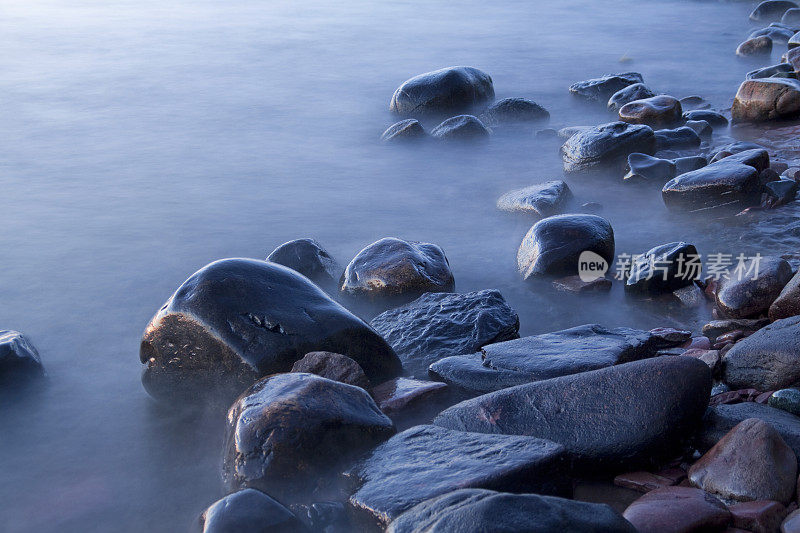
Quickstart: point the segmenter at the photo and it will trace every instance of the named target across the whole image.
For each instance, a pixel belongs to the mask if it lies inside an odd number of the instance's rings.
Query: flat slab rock
[[[394,349],[402,361],[406,372],[417,378],[427,378],[427,367],[436,360],[449,356],[475,352],[487,344],[518,338],[519,322],[518,315],[505,301],[499,291],[490,289],[462,294],[450,293],[428,293],[405,305],[391,309],[375,317],[370,324]]]
[[[697,488],[677,486],[653,490],[632,503],[622,515],[640,532],[678,532],[683,533],[698,532],[711,533],[724,531],[731,520],[731,516],[725,505],[715,497]]]
[[[531,492],[549,494],[564,494],[566,490],[564,448],[550,441],[529,437],[468,433],[427,425],[413,427],[396,435],[372,451],[354,467],[344,474],[354,488],[349,503],[362,525],[367,528],[381,529],[406,511],[426,500],[463,488],[478,488],[511,492]]]
[[[444,533],[490,531],[544,533],[559,531],[574,533],[635,533],[636,529],[619,514],[606,505],[587,503],[555,497],[530,494],[510,494],[478,489],[462,489],[425,501],[402,514],[390,524],[387,533]]]
[[[445,358],[431,365],[430,372],[435,378],[469,392],[486,393],[518,385],[607,367],[618,364],[655,356],[659,349],[678,345],[680,342],[668,343],[647,331],[625,328],[607,328],[596,323],[484,346],[481,353],[456,356]]]
[[[711,374],[706,364],[694,358],[665,356],[513,387],[464,401],[444,411],[434,420],[434,424],[452,429],[493,434],[528,435],[552,440],[565,446],[576,467],[596,470],[609,466],[630,468],[637,464],[647,464],[651,459],[667,457],[677,452],[686,438],[698,427],[707,405],[711,386]]]
[[[769,424],[779,433],[786,444],[800,457],[800,418],[785,411],[755,402],[745,402],[743,403],[718,405],[709,408],[703,418],[703,428],[698,434],[696,445],[701,452],[707,451],[726,435],[731,429],[743,421],[750,418],[757,418]]]

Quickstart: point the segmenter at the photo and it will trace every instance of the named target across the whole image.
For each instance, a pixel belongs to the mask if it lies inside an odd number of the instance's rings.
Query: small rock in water
[[[796,73],[800,65],[800,47],[795,47],[788,50],[788,51],[782,59],[783,60],[785,56],[786,62],[792,66]]]
[[[743,141],[736,141],[717,148],[710,161],[710,164],[726,158],[732,155],[751,150],[766,150],[765,147],[755,143]]]
[[[683,119],[689,121],[689,120],[696,121],[703,120],[709,123],[714,128],[726,128],[729,124],[727,118],[723,115],[714,111],[708,110],[691,110],[693,111],[688,111],[683,114]]]
[[[656,150],[666,150],[690,148],[694,148],[699,147],[702,141],[698,133],[688,126],[684,126],[674,129],[663,129],[655,131],[656,145]]]
[[[382,412],[393,419],[413,414],[420,414],[430,410],[430,406],[436,407],[448,388],[447,384],[439,382],[424,381],[399,377],[374,387],[371,391],[372,395]]]
[[[699,277],[701,268],[700,257],[694,245],[683,242],[674,242],[655,247],[643,254],[635,258],[626,277],[625,288],[628,293],[652,296],[668,293],[689,285],[693,284],[694,277]],[[692,271],[692,264],[696,265],[695,271]]]
[[[798,36],[796,32],[788,41],[787,44],[788,48],[791,49],[800,46],[800,36]]]
[[[786,77],[790,74],[794,74],[793,66],[787,63],[779,63],[779,64],[766,67],[749,72],[746,76],[746,79],[758,79],[776,77]]]
[[[741,43],[736,50],[736,56],[747,57],[766,55],[770,55],[772,51],[773,41],[769,36],[763,35],[761,36],[753,37]]]
[[[703,326],[702,333],[708,337],[713,343],[719,337],[727,333],[737,330],[749,335],[770,324],[770,319],[724,319],[710,322]]]
[[[786,44],[794,34],[795,30],[781,23],[772,22],[769,26],[754,31],[749,35],[749,39],[764,37],[770,38],[773,42],[773,44]]]
[[[678,533],[702,532],[706,533],[723,532],[730,521],[731,516],[725,505],[715,497],[699,489],[681,486],[653,490],[632,503],[625,511],[623,515],[640,532],[674,532]]]
[[[621,121],[633,124],[644,124],[653,127],[668,127],[673,125],[681,120],[683,111],[680,102],[673,97],[665,95],[661,95],[628,103],[619,110],[619,117]]]
[[[541,122],[549,120],[550,116],[549,112],[540,105],[530,100],[523,98],[505,98],[489,106],[480,116],[480,120],[488,126],[498,126],[508,124],[530,123]]]
[[[265,260],[280,264],[298,272],[324,288],[335,285],[341,273],[341,268],[332,256],[315,240],[306,238],[286,242],[275,249]]]
[[[541,217],[545,217],[557,214],[562,210],[568,200],[572,198],[572,194],[567,184],[561,180],[555,180],[512,191],[501,196],[497,202],[498,209],[511,212],[525,212]]]
[[[610,290],[612,286],[612,281],[604,277],[597,278],[591,281],[584,281],[578,276],[568,276],[560,279],[553,280],[552,284],[555,289],[567,292],[577,293],[606,292]]]
[[[713,133],[713,129],[707,121],[703,120],[692,120],[690,121],[686,121],[685,126],[691,129],[702,139],[708,139],[712,137]]]
[[[491,132],[478,118],[472,115],[459,115],[447,119],[437,126],[431,131],[431,137],[442,140],[457,140],[461,141],[485,139],[489,137]]]
[[[732,318],[756,318],[760,315],[766,313],[772,304],[792,277],[793,273],[791,266],[786,260],[778,257],[764,256],[755,256],[743,264],[736,264],[729,277],[724,277],[716,288],[716,305],[723,315]]]
[[[701,289],[694,283],[682,288],[676,290],[672,292],[673,295],[682,306],[690,308],[696,308],[705,305],[706,301],[705,295],[702,289]]]
[[[759,122],[793,118],[800,115],[800,81],[786,78],[764,78],[746,80],[740,85],[731,109],[731,114],[734,122]]]
[[[711,106],[706,102],[704,98],[694,95],[696,96],[689,96],[679,99],[681,106],[684,111],[699,109],[706,109]]]
[[[311,373],[335,381],[359,387],[366,389],[370,387],[370,382],[363,370],[354,360],[344,355],[328,352],[317,351],[308,353],[301,359],[294,363],[291,372],[300,373]]]
[[[795,180],[787,178],[783,178],[765,184],[764,188],[767,195],[766,206],[773,208],[781,206],[793,201],[795,199],[798,188],[798,184]]]
[[[560,150],[564,164],[564,172],[578,172],[606,165],[614,165],[624,160],[630,154],[636,152],[653,155],[656,144],[654,132],[649,126],[629,124],[624,122],[613,122],[603,125],[584,129],[569,137]]]
[[[193,531],[200,533],[226,533],[245,532],[252,533],[299,533],[307,531],[305,527],[291,511],[263,492],[253,489],[244,489],[228,495],[208,507],[200,516]]]
[[[736,504],[729,507],[732,517],[732,525],[743,530],[762,533],[779,532],[781,523],[786,515],[786,507],[779,502],[767,500],[745,502]]]
[[[777,321],[736,343],[726,354],[724,360],[724,381],[734,388],[752,387],[762,391],[782,389],[800,384],[800,317],[792,317]]]
[[[771,426],[765,422],[756,418],[750,418],[738,424],[688,470],[689,479],[695,486],[726,499],[740,501],[773,500],[788,504],[794,493],[797,482],[797,459],[794,452],[783,440],[778,432]]]
[[[435,244],[401,240],[397,238],[387,237],[372,243],[357,254],[346,267],[339,284],[340,291],[345,294],[369,299],[384,298],[398,298],[410,300],[426,292],[451,292],[454,288],[454,278],[443,250]]]
[[[592,126],[571,126],[569,127],[562,128],[557,131],[557,135],[560,139],[565,140],[570,138],[575,134],[589,130],[593,128]]]
[[[407,119],[396,123],[389,127],[381,136],[381,141],[393,141],[391,142],[417,140],[426,137],[426,133],[420,122],[415,119]]]
[[[441,69],[416,76],[406,81],[395,91],[390,103],[390,109],[393,113],[404,116],[416,116],[430,114],[440,114],[469,112],[475,107],[492,101],[494,97],[494,90],[491,76],[473,67],[456,66]]]
[[[800,390],[793,388],[789,388],[787,389],[782,389],[775,392],[771,395],[768,401],[768,406],[786,411],[796,416],[800,416]]]
[[[650,472],[642,471],[638,471],[619,475],[614,478],[614,484],[618,486],[632,489],[638,492],[646,493],[657,489],[675,485],[673,480]]]
[[[227,418],[227,433],[223,472],[227,485],[232,488],[248,487],[260,489],[279,496],[284,501],[301,501],[318,488],[319,481],[332,469],[343,466],[352,459],[393,435],[395,431],[392,421],[384,415],[366,391],[360,388],[304,373],[289,373],[270,376],[256,383],[231,406]]]
[[[615,112],[628,103],[635,101],[652,97],[657,95],[648,87],[642,83],[635,83],[624,88],[614,93],[610,98],[607,105],[608,109]]]
[[[706,158],[702,156],[690,156],[686,157],[681,157],[674,160],[676,168],[676,175],[680,175],[688,172],[702,168],[708,165],[708,162]]]
[[[13,385],[23,380],[44,375],[44,369],[38,351],[23,334],[12,330],[0,331],[0,381]]]
[[[530,494],[511,494],[478,489],[461,489],[423,502],[402,514],[390,524],[387,533],[431,533],[500,531],[505,532],[548,533],[556,531],[579,533],[605,532],[610,533],[637,533],[633,526],[607,505],[587,503],[555,497]]]
[[[624,88],[637,83],[643,83],[643,79],[641,74],[634,72],[623,73],[610,75],[605,75],[599,78],[578,82],[569,87],[569,91],[573,94],[584,98],[591,101],[606,101],[615,93]]]
[[[787,10],[800,7],[794,2],[786,0],[767,0],[760,3],[751,13],[749,17],[751,21],[766,21],[781,20],[782,17]]]
[[[781,23],[790,26],[795,27],[800,26],[800,8],[793,7],[785,11],[781,19]]]
[[[785,318],[800,315],[800,273],[796,273],[784,287],[769,309],[768,315],[770,319],[774,321]]]
[[[615,246],[613,230],[609,222],[603,218],[595,215],[577,214],[566,214],[545,218],[533,225],[521,243],[517,256],[518,268],[524,279],[540,276],[562,276],[578,274],[580,256],[587,251],[591,252],[606,262],[606,268],[613,262]]]

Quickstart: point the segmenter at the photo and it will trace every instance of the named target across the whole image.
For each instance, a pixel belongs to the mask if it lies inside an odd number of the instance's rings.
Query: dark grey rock
[[[44,375],[44,370],[39,353],[30,341],[22,333],[11,330],[0,330],[0,381],[12,385],[21,381]]]
[[[519,319],[516,313],[505,301],[498,290],[485,290],[463,294],[429,293],[406,305],[388,310],[374,318],[371,324],[393,347],[401,359],[407,372],[419,378],[426,377],[428,365],[443,357],[475,352],[487,344],[518,338]]]
[[[628,156],[627,172],[623,179],[630,182],[653,183],[663,186],[664,183],[676,176],[677,171],[675,162],[667,159],[663,159],[644,154],[634,153]]]
[[[643,79],[641,74],[634,72],[627,72],[618,74],[606,75],[599,78],[591,79],[575,83],[569,87],[569,91],[573,94],[591,101],[599,100],[604,101],[608,100],[613,94],[626,87],[638,83],[643,83]]]
[[[773,41],[774,44],[786,44],[793,35],[795,30],[779,23],[772,23],[768,26],[754,31],[749,35],[749,39],[752,39],[760,37],[766,37]]]
[[[792,278],[784,287],[779,295],[771,305],[768,312],[769,319],[773,321],[800,315],[800,272],[797,272]]]
[[[795,180],[787,178],[782,178],[765,184],[764,189],[767,195],[767,205],[774,208],[788,203],[794,201],[798,188],[798,184]]]
[[[746,79],[755,79],[768,78],[777,76],[784,77],[790,74],[794,74],[794,70],[791,64],[785,63],[779,63],[779,64],[754,70],[750,72],[746,75]]]
[[[679,101],[683,110],[686,111],[697,109],[708,109],[710,105],[703,97],[696,95],[688,96],[679,99]]]
[[[760,3],[751,13],[749,18],[753,21],[765,21],[780,20],[785,12],[790,9],[800,7],[794,2],[786,0],[767,0]]]
[[[490,102],[494,99],[494,90],[491,76],[473,67],[454,66],[418,75],[406,81],[395,91],[390,103],[390,109],[393,113],[404,116],[423,116],[429,114],[447,114],[468,112],[477,106]]]
[[[775,391],[770,397],[768,401],[768,406],[786,411],[796,416],[800,416],[800,390],[793,388],[788,388]]]
[[[622,122],[613,122],[580,131],[569,137],[560,150],[566,172],[575,172],[587,170],[600,166],[613,166],[625,160],[629,154],[637,152],[652,155],[656,147],[655,136],[650,126],[629,124]]]
[[[254,489],[243,489],[222,498],[207,508],[200,516],[193,531],[201,533],[299,533],[308,531],[305,527],[291,511],[264,493]]]
[[[608,110],[617,111],[628,103],[638,100],[652,97],[657,95],[648,87],[642,83],[635,83],[617,91],[612,95],[608,101]]]
[[[773,41],[771,37],[767,35],[761,35],[750,38],[739,45],[736,50],[736,55],[742,57],[748,57],[768,55],[772,54]]]
[[[683,242],[675,242],[656,246],[633,260],[625,282],[625,288],[628,293],[650,296],[655,296],[671,292],[692,284],[694,280],[693,276],[699,276],[701,271],[692,272],[690,265],[691,261],[695,261],[699,265],[700,258],[694,245]]]
[[[550,116],[549,112],[540,105],[528,99],[522,98],[505,98],[494,103],[487,108],[479,117],[484,124],[491,127],[510,124],[531,123],[543,122],[549,120]]]
[[[656,144],[656,150],[667,150],[693,148],[699,147],[702,142],[697,132],[693,129],[687,126],[683,126],[673,129],[655,130]]]
[[[800,26],[800,9],[796,8],[792,8],[785,11],[781,19],[781,23],[792,27],[796,27]]]
[[[793,273],[791,265],[786,260],[779,257],[767,256],[759,257],[749,259],[741,269],[738,264],[734,266],[729,276],[722,279],[717,286],[715,294],[717,308],[725,316],[731,318],[756,318],[768,312],[769,308],[792,277]]]
[[[688,121],[691,120],[695,121],[700,120],[704,120],[710,124],[714,129],[725,128],[729,125],[728,119],[723,115],[717,112],[709,110],[691,110],[693,111],[688,111],[683,114],[683,118]]]
[[[800,385],[800,317],[793,317],[776,321],[738,342],[728,351],[723,359],[723,380],[734,389],[754,388],[763,391],[775,390]]]
[[[445,120],[431,131],[431,136],[437,139],[451,141],[458,141],[479,140],[488,138],[491,132],[478,118],[472,115],[458,115]]]
[[[318,351],[309,353],[294,363],[291,372],[310,373],[332,380],[367,389],[371,385],[362,368],[352,359],[346,356],[330,352]]]
[[[401,141],[419,140],[427,136],[423,127],[419,121],[415,119],[406,119],[390,126],[381,136],[381,140],[386,142],[390,141],[394,142]]]
[[[618,113],[621,121],[634,124],[645,124],[654,128],[660,128],[669,127],[674,125],[681,121],[683,112],[681,102],[672,96],[664,95],[659,95],[648,98],[631,102],[620,108]]]
[[[764,146],[755,143],[744,141],[735,141],[717,148],[709,162],[713,163],[730,156],[731,155],[739,154],[742,152],[753,150],[767,150]]]
[[[705,167],[708,163],[707,159],[702,156],[689,156],[687,157],[683,157],[673,160],[676,168],[676,176]]]
[[[712,343],[720,336],[733,331],[739,330],[746,334],[752,333],[764,327],[770,323],[770,319],[724,319],[712,321],[704,325],[702,329],[702,334],[708,337]]]
[[[699,121],[686,121],[685,126],[691,129],[702,139],[708,139],[712,137],[713,133],[713,129],[709,123],[703,119]]]
[[[310,280],[324,288],[334,285],[340,276],[342,269],[331,255],[316,241],[312,239],[305,238],[286,242],[275,249],[265,260],[280,264],[298,272],[309,278]]]
[[[522,212],[541,217],[545,217],[558,214],[572,197],[571,191],[566,183],[561,180],[554,180],[508,192],[499,198],[497,202],[498,209],[511,212]]]
[[[792,448],[796,455],[800,457],[800,418],[785,411],[755,402],[741,402],[743,403],[718,405],[708,408],[703,419],[703,429],[698,435],[696,444],[701,452],[709,450],[735,426],[748,418],[757,418],[766,422],[779,432],[785,443]]]

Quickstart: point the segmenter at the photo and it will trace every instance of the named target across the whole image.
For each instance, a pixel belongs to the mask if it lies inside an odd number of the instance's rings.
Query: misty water
[[[497,97],[528,97],[550,110],[552,128],[610,122],[605,108],[577,102],[566,89],[573,82],[613,72],[638,70],[651,88],[679,97],[701,95],[716,109],[727,109],[746,71],[769,63],[738,60],[733,51],[753,27],[746,16],[754,4],[686,1],[519,1],[490,5],[485,2],[391,2],[157,1],[4,0],[0,5],[0,245],[4,251],[0,281],[0,328],[22,330],[37,345],[49,376],[43,385],[2,399],[0,417],[0,530],[8,532],[183,531],[203,508],[224,494],[220,473],[222,418],[187,416],[174,406],[157,406],[141,387],[138,349],[141,332],[152,315],[186,277],[212,260],[235,256],[263,258],[278,244],[298,237],[315,237],[344,265],[362,247],[385,235],[432,242],[446,250],[460,292],[497,287],[519,314],[523,336],[591,322],[638,327],[681,325],[695,329],[709,319],[709,310],[686,312],[626,300],[619,284],[608,295],[582,298],[523,283],[516,271],[516,249],[534,220],[497,211],[496,198],[511,189],[563,177],[557,139],[537,139],[530,130],[498,132],[489,142],[475,146],[385,146],[377,138],[394,121],[387,107],[393,90],[410,76],[451,65],[471,65],[492,75]],[[598,201],[616,233],[617,253],[638,253],[668,241],[693,242],[701,253],[783,253],[796,250],[800,237],[791,207],[767,216],[718,219],[667,213],[658,190],[624,185],[617,174],[567,178],[578,204]],[[775,45],[774,63],[785,47]]]

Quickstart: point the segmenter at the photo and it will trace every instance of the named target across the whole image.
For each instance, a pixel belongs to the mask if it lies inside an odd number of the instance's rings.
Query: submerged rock
[[[637,533],[633,526],[607,505],[581,502],[555,497],[530,494],[511,494],[479,489],[461,489],[420,503],[395,519],[387,529],[387,533],[475,533],[493,531],[539,533],[550,533],[557,531],[576,533]]]
[[[352,481],[353,491],[349,504],[363,526],[382,529],[406,511],[426,500],[460,489],[480,488],[500,491],[563,494],[566,490],[564,447],[549,441],[530,437],[468,433],[428,425],[414,427],[396,435],[370,453],[344,475]]]
[[[0,381],[11,385],[23,380],[44,375],[44,368],[37,350],[24,335],[19,332],[11,330],[0,330]]]
[[[569,137],[560,150],[566,172],[576,172],[586,170],[605,165],[614,165],[625,159],[630,154],[636,152],[647,154],[654,154],[656,143],[654,132],[649,126],[629,124],[622,122],[613,122],[580,131]]]
[[[704,120],[698,121],[686,121],[685,126],[691,129],[702,139],[710,139],[713,134],[713,129],[709,123]]]
[[[497,202],[498,209],[511,212],[525,212],[541,217],[545,217],[558,214],[572,196],[571,190],[563,180],[554,180],[508,192],[499,198]]]
[[[736,50],[736,56],[748,57],[764,55],[770,55],[772,51],[773,41],[768,35],[763,35],[750,38],[739,45]]]
[[[473,67],[454,66],[418,75],[406,81],[395,91],[390,103],[390,110],[396,114],[406,116],[420,116],[428,114],[439,114],[468,112],[477,106],[490,102],[494,99],[494,90],[491,76]]]
[[[749,17],[751,21],[763,21],[780,20],[783,15],[787,10],[800,7],[794,2],[786,0],[767,0],[760,3],[751,13]]]
[[[485,290],[463,294],[429,293],[406,305],[388,310],[374,318],[371,324],[393,347],[399,355],[407,372],[420,378],[426,377],[428,365],[444,357],[478,351],[483,345],[518,338],[519,318],[497,290]]]
[[[222,498],[210,506],[201,514],[193,531],[200,533],[299,533],[307,531],[305,527],[291,511],[263,492],[253,489],[243,489]]]
[[[631,182],[652,183],[657,183],[660,185],[673,178],[677,173],[676,163],[671,160],[663,159],[644,154],[634,153],[628,156],[627,172],[623,179]]]
[[[270,262],[246,259],[226,259],[209,264],[191,276],[155,315],[144,332],[140,350],[141,362],[146,365],[142,380],[147,391],[158,400],[179,400],[194,403],[216,401],[227,403],[261,376],[290,370],[295,361],[311,351],[330,351],[349,356],[361,366],[370,379],[381,381],[398,375],[401,370],[400,361],[386,342],[366,324],[335,302],[305,277],[290,269]]]
[[[668,127],[675,124],[681,120],[683,111],[679,100],[673,97],[665,95],[660,95],[648,98],[631,102],[619,109],[619,117],[621,121],[634,124],[644,124],[653,127]]]
[[[488,138],[491,132],[478,118],[472,115],[459,115],[447,119],[437,126],[431,131],[431,137],[442,140],[455,140],[459,141],[476,140]]]
[[[746,80],[740,85],[731,109],[732,118],[736,122],[758,122],[797,117],[800,113],[800,81],[786,78],[762,78]]]
[[[800,8],[793,7],[785,11],[781,19],[781,23],[791,26],[795,27],[800,26]]]
[[[768,312],[769,318],[774,321],[785,318],[800,315],[800,271],[791,278],[791,279],[784,287],[778,296],[771,305]]]
[[[563,444],[576,466],[596,472],[600,469],[624,465],[629,468],[660,458],[672,457],[698,426],[707,405],[711,388],[711,374],[706,364],[691,357],[657,357],[592,371],[537,382],[505,389],[462,402],[442,412],[434,421],[436,425],[464,431],[498,434],[527,435],[545,438]]]
[[[415,119],[406,119],[390,126],[381,136],[381,140],[386,142],[389,141],[395,142],[400,141],[418,140],[425,137],[426,133],[420,122]]]
[[[573,94],[591,101],[599,100],[604,101],[608,100],[613,94],[624,88],[637,83],[643,83],[643,79],[641,74],[634,72],[627,72],[625,73],[608,75],[575,83],[569,87],[569,91]]]
[[[598,255],[609,264],[613,262],[615,247],[613,230],[609,222],[603,218],[595,215],[581,214],[566,214],[545,218],[533,225],[521,243],[517,256],[518,269],[525,279],[538,276],[561,276],[578,274],[579,258],[583,252],[589,251]]]
[[[655,247],[633,260],[625,284],[626,292],[652,296],[669,293],[693,283],[693,277],[700,277],[700,257],[694,245],[683,242],[674,242]],[[692,260],[698,265],[696,271],[692,272],[691,264]]]
[[[226,482],[231,488],[249,487],[280,495],[281,499],[293,501],[312,493],[325,475],[395,434],[392,421],[383,414],[367,392],[360,388],[304,373],[288,373],[268,377],[258,382],[235,402],[228,411],[226,446],[223,469]]]
[[[733,388],[746,388],[750,387],[763,391],[773,390],[800,385],[800,317],[793,317],[777,321],[745,338],[736,343],[726,354],[723,361],[723,380]]]
[[[798,188],[798,183],[794,179],[786,178],[781,178],[777,180],[769,182],[764,185],[764,191],[767,196],[763,205],[771,208],[775,208],[787,204],[795,199]]]
[[[315,240],[306,238],[287,242],[278,246],[265,260],[283,265],[307,277],[312,281],[324,288],[335,284],[341,272],[341,268],[332,256]]]
[[[715,293],[716,305],[723,315],[732,318],[756,318],[760,315],[766,313],[772,304],[792,277],[793,273],[791,265],[785,260],[778,257],[758,256],[748,260],[742,265],[736,264],[729,277],[724,277],[718,285]]]
[[[779,23],[772,23],[768,26],[754,31],[749,35],[749,39],[760,37],[766,37],[772,40],[774,44],[786,44],[794,34],[795,30],[786,26],[786,25]]]
[[[454,278],[443,250],[435,244],[410,241],[389,237],[378,240],[360,251],[347,266],[340,281],[340,291],[345,294],[373,299],[378,298],[397,297],[412,299],[426,292],[448,292],[454,289]]]
[[[730,513],[722,502],[715,497],[699,489],[681,486],[675,486],[653,490],[635,501],[626,509],[623,515],[639,532],[667,532],[686,533],[695,532],[712,533],[725,531],[731,519]]]
[[[528,99],[522,98],[505,98],[489,106],[479,117],[483,123],[489,126],[497,126],[511,124],[543,122],[549,120],[550,116],[549,112],[540,105]]]
[[[702,142],[698,133],[690,127],[686,126],[673,129],[662,129],[654,132],[656,139],[656,146],[657,150],[667,150],[691,148],[699,147]]]
[[[779,64],[754,70],[750,72],[746,75],[746,79],[759,79],[775,77],[791,77],[790,74],[794,74],[794,69],[789,63],[780,63]]]
[[[709,110],[691,110],[693,111],[688,111],[683,114],[683,118],[688,121],[694,121],[703,120],[709,123],[714,128],[726,128],[729,124],[727,118],[723,115],[717,112]]]
[[[311,373],[332,380],[366,389],[370,387],[370,382],[363,370],[354,360],[346,356],[330,352],[319,351],[308,353],[301,359],[294,363],[291,372],[300,373]]]
[[[657,96],[654,92],[643,83],[635,83],[624,88],[614,93],[610,98],[607,106],[609,110],[617,111],[625,105],[631,102]]]

